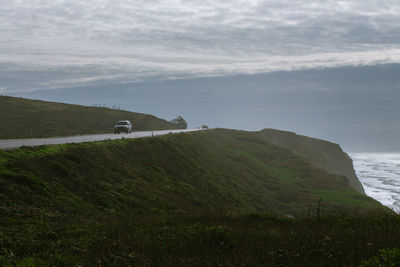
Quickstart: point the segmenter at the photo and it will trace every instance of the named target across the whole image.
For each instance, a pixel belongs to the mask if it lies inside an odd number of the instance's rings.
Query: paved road
[[[0,140],[0,149],[12,149],[24,146],[35,146],[56,144],[78,143],[95,141],[112,140],[126,138],[137,138],[154,136],[163,135],[171,133],[190,132],[194,131],[198,131],[198,129],[186,129],[184,130],[171,130],[151,131],[133,132],[129,134],[103,134],[93,135],[71,136],[64,137],[44,138],[20,139]]]

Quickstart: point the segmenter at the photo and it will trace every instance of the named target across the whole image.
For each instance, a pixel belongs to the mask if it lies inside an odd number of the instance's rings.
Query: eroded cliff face
[[[298,135],[292,132],[283,131],[272,129],[264,129],[258,133],[265,138],[269,142],[279,147],[285,148],[291,151],[295,154],[301,156],[310,162],[314,166],[325,170],[333,174],[346,176],[350,185],[350,186],[360,193],[365,194],[365,192],[360,182],[355,173],[352,160],[341,148],[338,144],[332,143],[324,140]]]

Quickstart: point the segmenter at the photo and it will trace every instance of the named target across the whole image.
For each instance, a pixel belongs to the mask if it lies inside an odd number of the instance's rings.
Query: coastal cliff
[[[258,133],[268,142],[279,147],[285,148],[298,155],[304,158],[308,161],[315,167],[323,169],[331,174],[340,175],[347,177],[350,186],[360,193],[365,194],[365,192],[355,173],[352,160],[341,148],[338,144],[333,143],[323,140],[300,135],[292,132],[270,129],[264,129]]]
[[[146,138],[20,148],[13,150],[0,150],[0,229],[1,241],[0,266],[96,266],[186,266],[204,266],[204,262],[213,266],[284,266],[358,266],[361,261],[375,254],[382,248],[389,248],[394,245],[393,240],[400,240],[398,218],[378,202],[353,190],[345,176],[328,173],[325,169],[343,173],[351,168],[351,163],[337,145],[284,132],[272,131],[251,132],[223,129],[175,134]]]

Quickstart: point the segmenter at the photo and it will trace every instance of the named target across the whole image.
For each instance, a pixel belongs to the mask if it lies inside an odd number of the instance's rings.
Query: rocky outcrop
[[[360,193],[365,194],[365,192],[355,173],[352,160],[341,148],[338,144],[332,143],[324,140],[298,135],[296,133],[271,129],[264,129],[258,133],[270,143],[280,147],[286,148],[295,154],[301,156],[310,162],[314,166],[325,170],[332,174],[341,175],[345,176],[348,179],[350,186]]]

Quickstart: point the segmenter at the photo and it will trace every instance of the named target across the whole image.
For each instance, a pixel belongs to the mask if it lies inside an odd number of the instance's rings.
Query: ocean
[[[400,213],[400,153],[354,153],[349,155],[353,159],[354,168],[359,179],[362,184],[367,195],[373,198],[394,210],[395,212]]]

